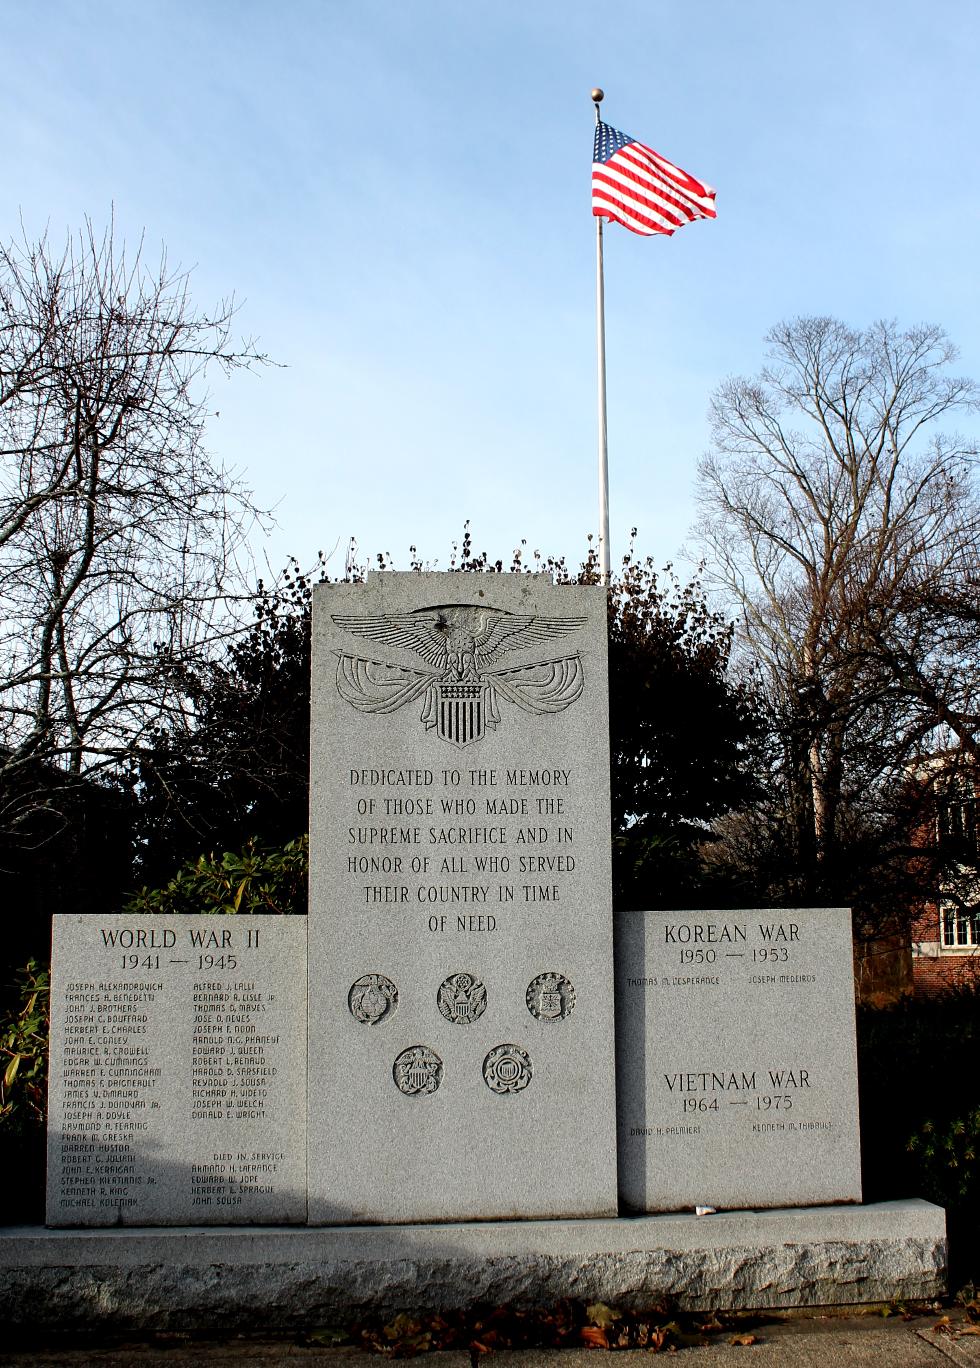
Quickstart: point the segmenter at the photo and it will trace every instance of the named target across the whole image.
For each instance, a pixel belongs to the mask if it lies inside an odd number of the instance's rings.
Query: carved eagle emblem
[[[338,650],[337,688],[349,705],[364,713],[391,713],[419,697],[425,697],[421,719],[427,728],[458,747],[472,744],[499,724],[498,694],[532,715],[559,713],[579,698],[585,685],[582,664],[578,653],[508,668],[498,663],[507,653],[526,650],[582,629],[585,617],[548,617],[518,614],[488,607],[454,604],[416,610],[408,613],[367,616],[331,615],[334,625],[357,636],[415,653],[424,664],[417,669]]]

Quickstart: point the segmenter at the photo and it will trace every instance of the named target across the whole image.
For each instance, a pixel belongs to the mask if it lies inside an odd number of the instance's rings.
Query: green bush
[[[1,1223],[43,1221],[45,1165],[45,1133],[50,995],[48,971],[32,959],[17,975],[0,1013],[0,1167],[7,1177],[0,1214]]]
[[[0,1024],[0,1122],[5,1130],[21,1133],[44,1127],[46,1113],[47,1061],[50,1012],[50,977],[48,971],[32,959],[16,976],[12,1009]]]
[[[280,848],[260,847],[255,837],[239,852],[204,855],[183,865],[167,885],[154,889],[144,888],[126,902],[123,911],[133,914],[287,914],[304,915],[307,909],[308,839],[305,835]]]
[[[921,1174],[924,1196],[940,1204],[947,1204],[951,1197],[963,1203],[976,1204],[980,1198],[980,1106],[961,1117],[939,1124],[928,1119],[907,1142],[907,1151],[917,1159]]]

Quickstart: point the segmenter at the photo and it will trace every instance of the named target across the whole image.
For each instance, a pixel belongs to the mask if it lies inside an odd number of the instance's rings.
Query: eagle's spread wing
[[[476,638],[476,648],[481,665],[486,668],[498,653],[527,648],[563,636],[584,626],[588,620],[584,617],[547,618],[530,615],[502,614],[493,619],[482,634]]]
[[[332,615],[332,621],[338,626],[357,635],[414,651],[432,666],[444,670],[447,660],[447,645],[445,636],[435,629],[436,614],[405,613],[364,616]]]
[[[584,688],[584,675],[579,655],[574,655],[541,663],[511,669],[488,672],[486,677],[503,696],[531,714],[553,714],[562,711],[579,698]]]
[[[368,660],[338,651],[337,687],[340,695],[357,710],[364,713],[392,713],[421,694],[438,676]]]

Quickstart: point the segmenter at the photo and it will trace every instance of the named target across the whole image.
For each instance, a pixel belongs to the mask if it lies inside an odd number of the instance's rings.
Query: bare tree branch
[[[756,380],[731,379],[718,389],[712,405],[714,449],[700,467],[701,535],[717,582],[739,612],[741,650],[766,680],[769,695],[796,739],[794,807],[804,814],[817,864],[830,858],[847,805],[873,803],[882,786],[898,784],[912,756],[939,730],[975,757],[980,746],[980,511],[975,482],[977,451],[972,443],[934,431],[940,422],[978,407],[977,385],[948,373],[957,352],[940,328],[925,325],[903,330],[887,320],[860,332],[823,317],[779,324],[768,336],[769,363]]]
[[[101,236],[90,224],[58,250],[46,238],[0,244],[0,660],[0,784],[13,793],[22,774],[87,774],[124,758],[141,734],[182,705],[169,681],[175,666],[205,654],[216,636],[230,629],[229,605],[247,592],[239,561],[246,553],[246,538],[261,515],[237,479],[212,461],[203,444],[208,398],[203,387],[210,369],[230,372],[267,363],[251,341],[233,339],[234,300],[222,301],[213,311],[199,310],[191,299],[187,275],[169,268],[165,254],[151,270],[140,246],[131,258],[109,229]]]

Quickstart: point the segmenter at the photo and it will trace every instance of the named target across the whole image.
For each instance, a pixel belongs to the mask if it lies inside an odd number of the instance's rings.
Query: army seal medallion
[[[518,1045],[508,1043],[497,1046],[486,1056],[483,1066],[483,1073],[486,1084],[493,1091],[499,1094],[516,1093],[527,1087],[532,1078],[532,1063],[529,1053]]]
[[[364,1024],[374,1025],[389,1019],[393,1015],[398,1002],[398,991],[396,985],[388,978],[380,974],[366,974],[361,977],[351,986],[348,996],[348,1005],[353,1018]]]
[[[416,1045],[408,1048],[398,1055],[393,1066],[393,1078],[398,1088],[407,1096],[419,1096],[434,1093],[441,1083],[443,1074],[443,1062],[431,1049],[421,1045]]]
[[[569,1016],[575,1005],[575,990],[568,978],[556,971],[539,975],[529,984],[526,994],[526,1003],[529,1011],[536,1019],[544,1021],[559,1021]]]
[[[478,1019],[486,1009],[486,988],[480,979],[467,972],[460,972],[446,978],[438,990],[437,1001],[440,1012],[445,1019],[455,1024],[468,1024]]]

